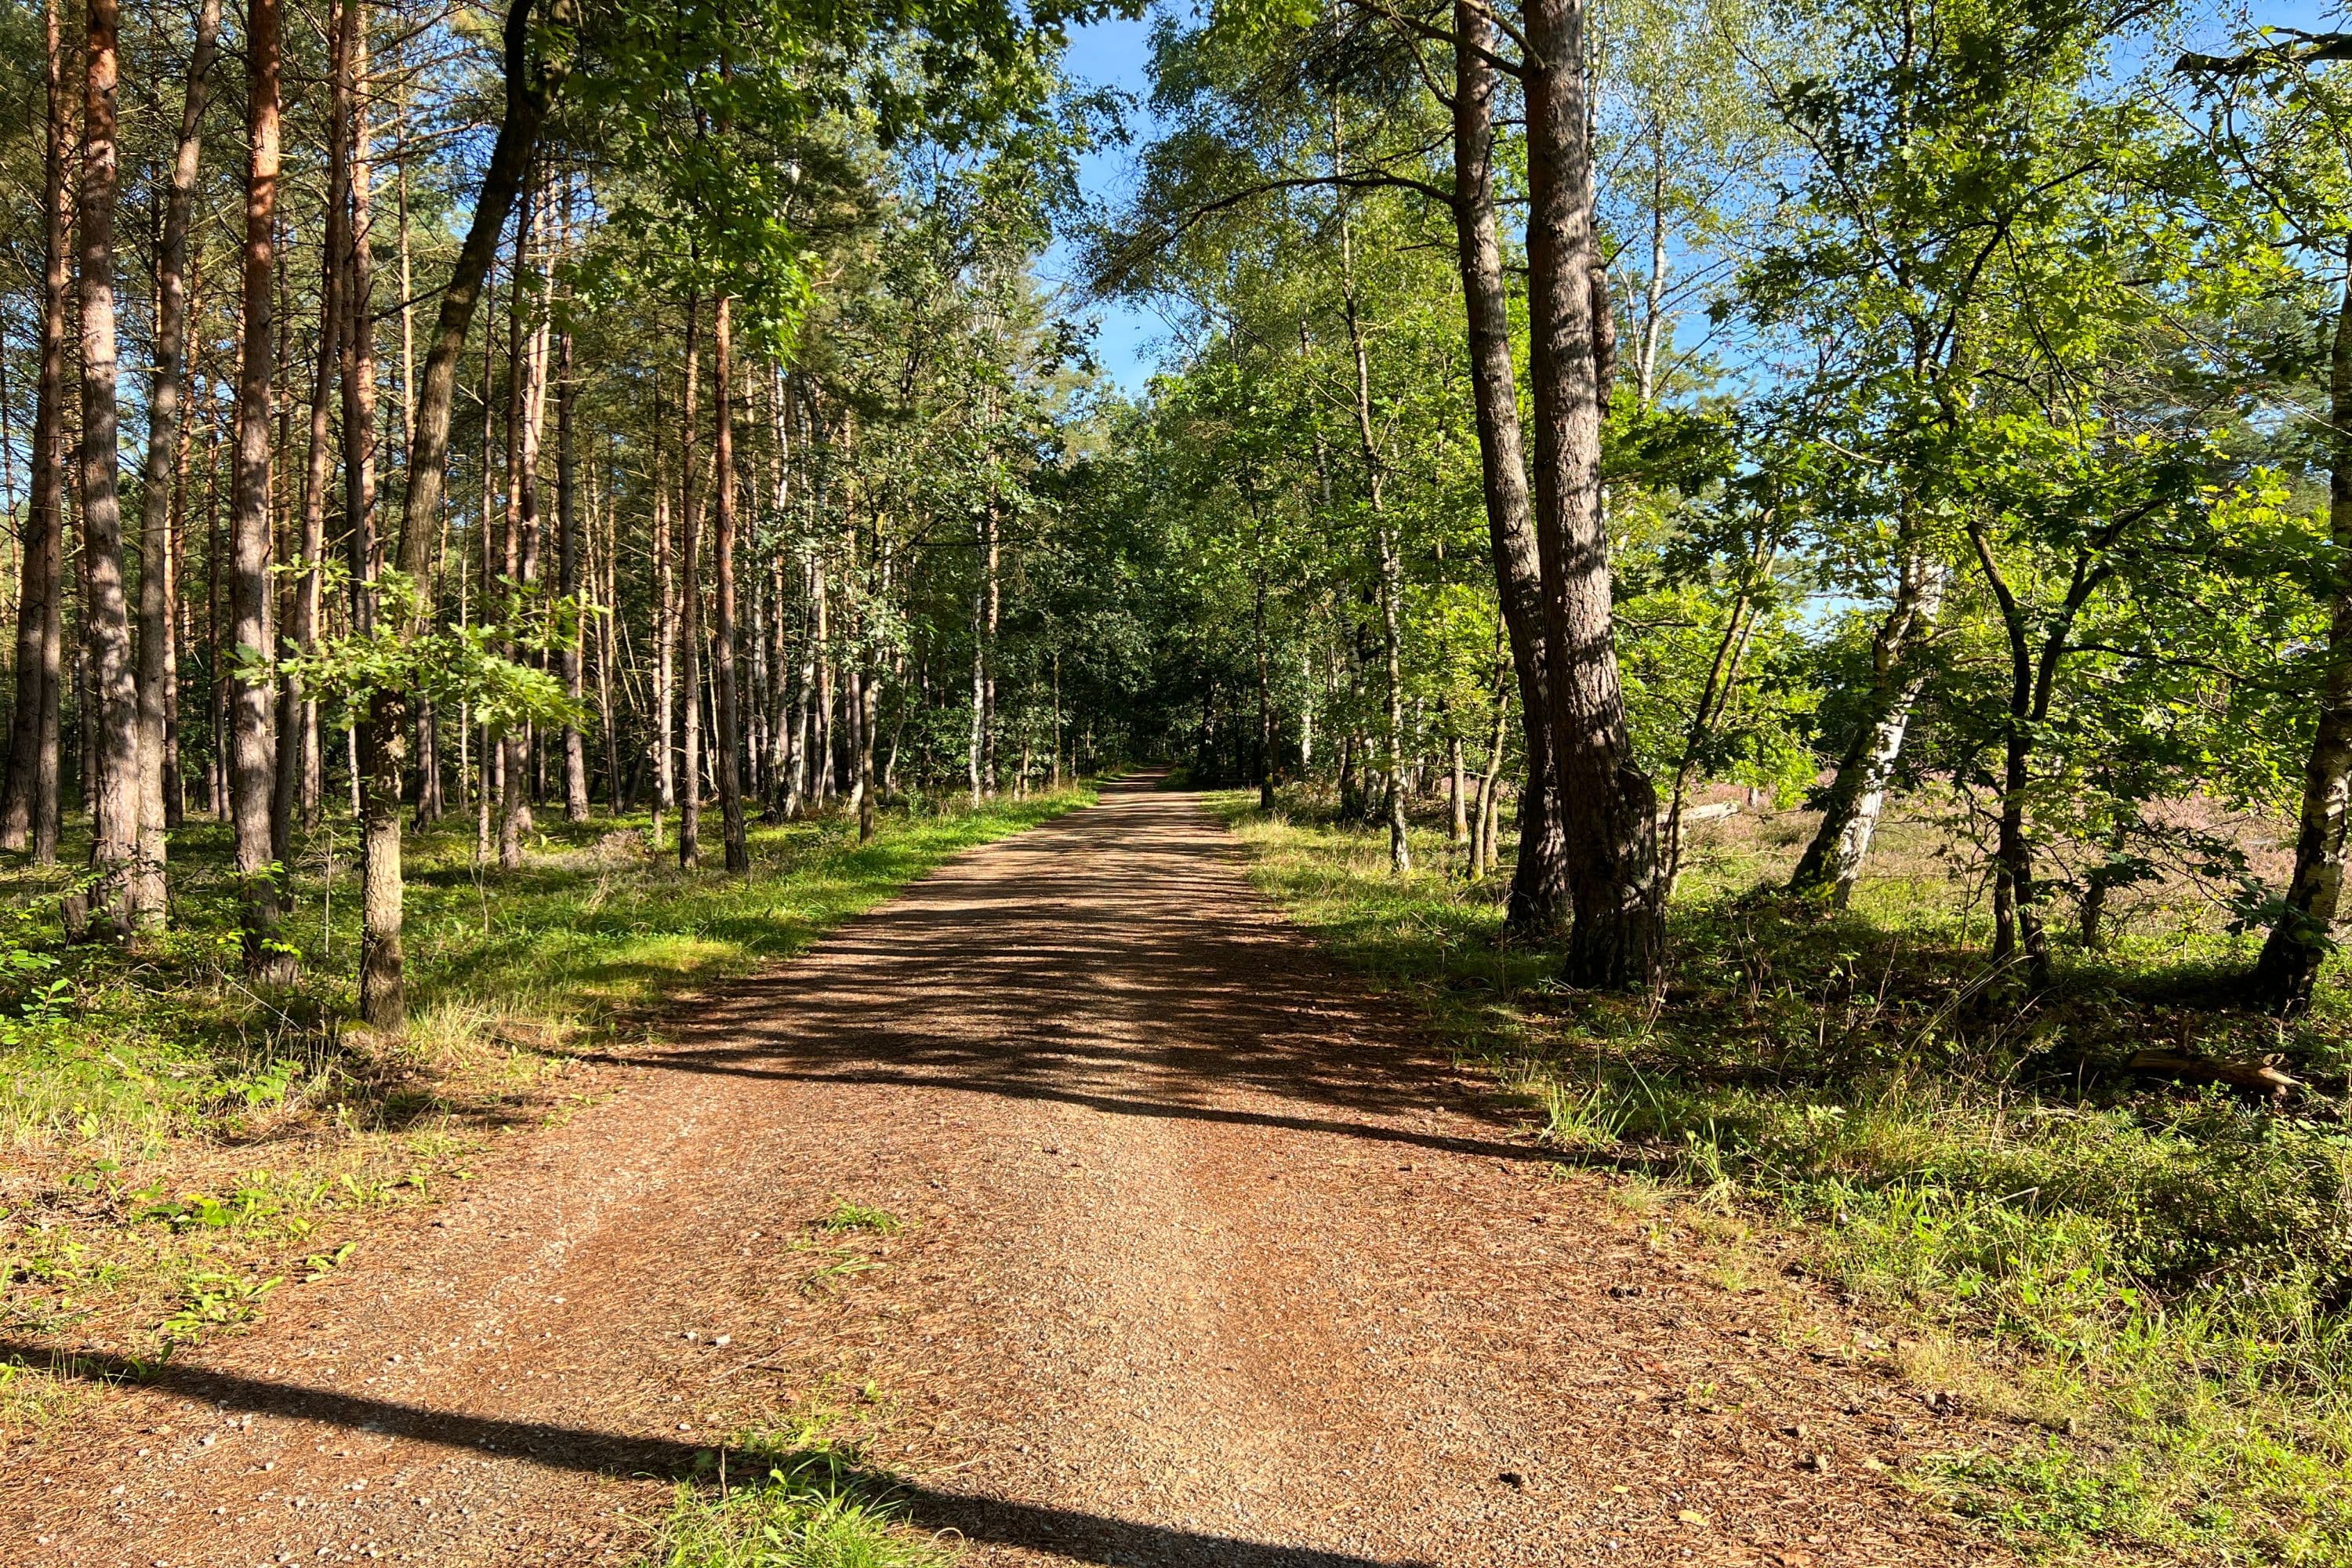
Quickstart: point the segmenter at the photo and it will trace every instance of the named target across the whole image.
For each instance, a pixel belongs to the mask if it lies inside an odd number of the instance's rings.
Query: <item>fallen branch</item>
[[[2129,1071],[2199,1082],[2218,1082],[2249,1092],[2282,1098],[2304,1083],[2273,1065],[2237,1063],[2181,1056],[2161,1051],[2145,1050],[2134,1054],[2125,1065]]]

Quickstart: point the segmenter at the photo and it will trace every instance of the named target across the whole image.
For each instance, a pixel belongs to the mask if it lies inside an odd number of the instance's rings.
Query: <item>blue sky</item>
[[[1124,89],[1140,100],[1149,91],[1149,20],[1109,19],[1074,30],[1066,64],[1070,76],[1094,85]],[[1126,302],[1113,301],[1092,308],[1099,322],[1095,346],[1103,367],[1124,390],[1138,394],[1159,365],[1157,344],[1167,336],[1167,326],[1157,315]],[[1088,157],[1081,173],[1088,196],[1115,207],[1133,192],[1132,148],[1112,148]],[[1038,275],[1049,284],[1067,283],[1076,268],[1066,247],[1057,245],[1039,262]],[[1138,146],[1149,134],[1139,110],[1129,127]]]
[[[1148,94],[1150,17],[1136,20],[1110,19],[1074,29],[1066,63],[1071,77],[1094,85],[1124,89],[1139,100]],[[1106,372],[1127,392],[1139,394],[1159,366],[1169,335],[1168,324],[1154,311],[1127,301],[1109,301],[1090,307],[1097,321],[1096,353]],[[2203,23],[2190,26],[2191,41],[2205,47],[2223,47],[2233,27],[2249,17],[2272,25],[2313,29],[2342,25],[2346,0],[2239,0],[2214,9]],[[1089,197],[1114,208],[1133,193],[1132,149],[1150,136],[1150,122],[1139,107],[1129,124],[1133,142],[1128,148],[1114,147],[1089,156],[1082,169],[1082,183]],[[1058,244],[1039,261],[1038,276],[1050,285],[1069,283],[1076,268],[1066,247]]]

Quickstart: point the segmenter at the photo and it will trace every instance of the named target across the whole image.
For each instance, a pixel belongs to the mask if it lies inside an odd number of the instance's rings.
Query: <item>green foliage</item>
[[[507,583],[509,617],[469,624],[447,623],[418,633],[410,630],[425,610],[416,584],[402,572],[389,568],[371,579],[379,607],[373,627],[320,637],[310,650],[268,661],[248,661],[259,677],[289,676],[307,696],[357,709],[377,693],[407,691],[450,710],[467,710],[498,734],[532,723],[552,726],[586,722],[588,716],[543,659],[536,666],[523,657],[576,645],[584,622],[596,609],[581,599],[546,596],[520,584]],[[321,571],[325,592],[335,592],[348,585],[348,565],[330,561]]]

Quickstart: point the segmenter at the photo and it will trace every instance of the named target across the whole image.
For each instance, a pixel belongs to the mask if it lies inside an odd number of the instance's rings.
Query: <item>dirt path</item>
[[[626,1563],[669,1490],[729,1426],[823,1402],[850,1411],[875,1460],[907,1475],[920,1523],[963,1532],[974,1564],[1349,1565],[1981,1562],[1982,1548],[1928,1521],[1873,1463],[1958,1436],[1867,1363],[1793,1342],[1780,1306],[1695,1279],[1582,1180],[1559,1179],[1486,1098],[1265,909],[1214,822],[1191,798],[1129,788],[1094,808],[966,856],[786,968],[705,1004],[674,1047],[617,1065],[618,1097],[482,1164],[464,1197],[374,1239],[329,1279],[280,1292],[265,1324],[110,1398],[75,1433],[17,1454],[0,1480],[0,1563],[47,1568],[402,1560],[443,1564]],[[845,1199],[904,1219],[897,1236],[826,1235],[813,1224]]]

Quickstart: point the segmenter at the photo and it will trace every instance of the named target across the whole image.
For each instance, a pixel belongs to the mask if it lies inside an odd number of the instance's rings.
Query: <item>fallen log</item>
[[[2184,1056],[2158,1050],[2144,1050],[2135,1053],[2125,1065],[2129,1071],[2189,1081],[2221,1083],[2244,1091],[2280,1098],[2303,1086],[2303,1081],[2267,1063],[2242,1063]]]

